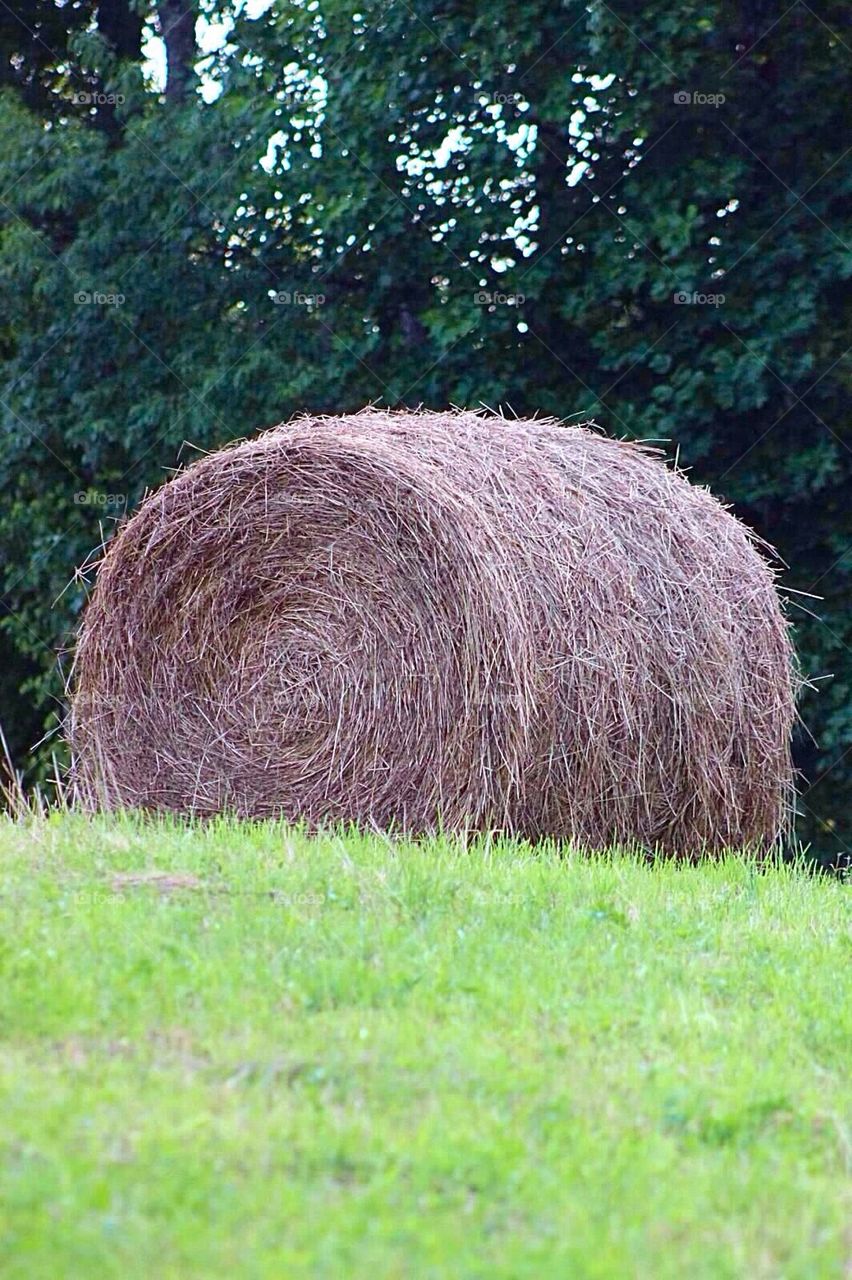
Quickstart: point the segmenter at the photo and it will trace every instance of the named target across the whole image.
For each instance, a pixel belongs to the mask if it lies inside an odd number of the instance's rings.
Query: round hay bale
[[[501,829],[530,837],[565,836],[591,848],[632,841],[684,855],[731,846],[766,847],[783,833],[793,792],[789,745],[794,709],[792,650],[770,570],[750,534],[721,504],[643,447],[552,421],[510,421],[481,412],[386,412],[372,408],[348,417],[299,419],[203,458],[151,494],[111,541],[84,617],[75,663],[70,729],[75,790],[86,805],[131,806],[205,815],[224,811],[320,823],[344,821],[404,829]]]

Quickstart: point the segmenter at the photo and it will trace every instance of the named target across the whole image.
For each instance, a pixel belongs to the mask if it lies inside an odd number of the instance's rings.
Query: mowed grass
[[[738,858],[696,867],[649,865],[627,856],[593,857],[503,843],[399,843],[359,834],[311,839],[275,824],[216,823],[205,828],[64,816],[0,828],[0,1027],[2,1276],[7,1277],[369,1277],[493,1277],[804,1278],[849,1276],[852,971],[847,887],[789,866],[759,871]]]

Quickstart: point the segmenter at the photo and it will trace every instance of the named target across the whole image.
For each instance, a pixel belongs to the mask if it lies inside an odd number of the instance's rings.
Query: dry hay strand
[[[483,412],[386,412],[371,408],[347,417],[303,417],[201,459],[148,498],[110,544],[85,614],[76,655],[70,729],[75,792],[84,805],[305,820],[310,826],[340,821],[411,831],[498,829],[528,837],[557,836],[594,848],[633,842],[683,855],[729,847],[767,848],[784,832],[792,801],[790,750],[795,684],[791,644],[770,568],[751,535],[720,503],[644,447],[548,420],[511,421]]]

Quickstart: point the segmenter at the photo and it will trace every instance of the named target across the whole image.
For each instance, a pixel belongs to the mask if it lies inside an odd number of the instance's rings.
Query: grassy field
[[[60,817],[0,828],[2,1168],[0,1172],[0,1274],[30,1280],[70,1277],[370,1277],[489,1277],[808,1278],[852,1275],[850,1172],[852,973],[847,887],[788,867],[760,872],[736,859],[695,868],[533,851],[514,845],[400,844],[358,835],[309,840],[280,826],[221,823],[202,829]]]

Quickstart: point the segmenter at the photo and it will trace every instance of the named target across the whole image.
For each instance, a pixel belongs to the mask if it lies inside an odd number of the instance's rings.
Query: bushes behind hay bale
[[[641,447],[550,421],[509,421],[487,414],[367,411],[343,418],[303,418],[204,458],[152,494],[112,541],[84,618],[76,659],[71,731],[75,784],[84,802],[206,814],[222,811],[322,822],[343,820],[420,830],[438,824],[570,837],[592,846],[632,840],[678,852],[773,841],[783,826],[791,795],[789,745],[793,708],[791,649],[770,569],[744,527],[713,498]]]

